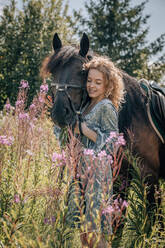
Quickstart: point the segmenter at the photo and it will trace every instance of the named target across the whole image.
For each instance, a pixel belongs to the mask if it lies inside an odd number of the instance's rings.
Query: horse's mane
[[[143,117],[145,117],[147,122],[146,105],[146,96],[142,89],[141,90],[140,84],[139,84],[137,79],[127,74],[126,72],[122,71],[123,79],[125,87],[126,92],[125,97],[125,102],[126,103],[122,104],[121,109],[119,113],[119,128],[122,127],[123,127],[126,129],[130,128],[130,126],[132,122],[132,118],[134,118],[134,116],[137,120],[137,116],[140,116],[143,112]],[[122,130],[120,131],[124,131],[126,130]],[[121,115],[121,119],[120,117]],[[124,115],[124,119],[123,117]]]
[[[78,58],[84,63],[86,62],[85,58],[84,58],[79,54],[79,50],[77,47],[71,46],[65,46],[55,52],[50,56],[46,57],[46,58],[43,62],[41,69],[41,73],[40,73],[42,77],[46,75],[45,74],[51,73],[51,74],[55,72],[55,68],[56,68],[61,65],[63,66],[64,65],[71,61],[70,60],[74,58]]]
[[[123,127],[128,128],[130,127],[130,123],[132,123],[132,119],[135,115],[137,117],[138,113],[143,112],[144,112],[145,108],[146,108],[145,103],[145,99],[146,97],[141,88],[136,78],[130,76],[125,72],[121,70],[125,87],[126,92],[125,97],[125,101],[126,102],[121,105],[121,110],[119,114],[119,125]],[[76,58],[80,59],[84,64],[86,61],[86,59],[82,57],[79,53],[79,48],[76,47],[72,45],[73,46],[65,46],[55,52],[44,60],[41,70],[41,76],[45,77],[45,75],[50,73],[53,74],[58,66],[62,66],[70,62],[72,58]],[[91,57],[92,59],[92,54],[88,53],[87,57]],[[120,119],[120,115],[124,115],[124,119],[122,116]],[[94,56],[98,56],[96,53]]]

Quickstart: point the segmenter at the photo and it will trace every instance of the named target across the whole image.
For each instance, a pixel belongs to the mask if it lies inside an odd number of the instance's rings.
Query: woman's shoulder
[[[103,111],[106,110],[113,109],[116,113],[117,111],[115,107],[110,99],[105,98],[101,100],[97,105],[99,109]]]

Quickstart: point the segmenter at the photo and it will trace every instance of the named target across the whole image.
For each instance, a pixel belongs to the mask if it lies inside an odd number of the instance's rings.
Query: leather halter
[[[82,121],[82,109],[86,95],[85,93],[86,87],[81,86],[74,84],[63,84],[55,83],[51,83],[51,87],[55,87],[56,89],[56,93],[59,92],[64,92],[68,98],[72,109],[75,114],[76,114],[77,120]],[[76,110],[75,106],[67,90],[68,88],[81,89],[83,90],[83,94],[81,104],[79,110]]]

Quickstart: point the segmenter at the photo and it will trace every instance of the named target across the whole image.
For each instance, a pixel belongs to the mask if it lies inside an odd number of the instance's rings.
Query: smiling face
[[[101,72],[96,69],[90,69],[88,73],[87,84],[87,91],[89,96],[92,100],[93,101],[98,102],[104,98],[105,98],[106,87],[105,86],[105,80],[102,72]]]

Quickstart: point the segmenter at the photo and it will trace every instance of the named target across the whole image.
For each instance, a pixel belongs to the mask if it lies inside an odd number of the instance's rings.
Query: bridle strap
[[[51,87],[54,87],[55,86],[57,91],[64,91],[68,89],[69,88],[85,89],[86,88],[79,85],[73,84],[65,84],[51,83]]]
[[[58,91],[62,92],[66,92],[64,93],[66,94],[68,98],[72,109],[75,114],[76,114],[77,118],[78,121],[82,121],[82,109],[85,99],[85,91],[86,87],[83,87],[79,85],[73,84],[63,84],[53,83],[52,82],[51,87],[56,87],[57,93]],[[67,91],[68,88],[73,88],[82,89],[83,91],[83,95],[81,103],[79,110],[76,110],[75,106],[68,92]]]

